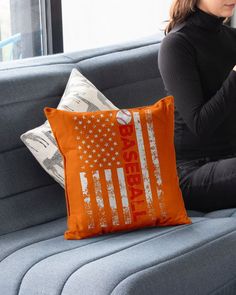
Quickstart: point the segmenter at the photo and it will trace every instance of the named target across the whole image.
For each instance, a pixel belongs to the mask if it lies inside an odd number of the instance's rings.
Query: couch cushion
[[[72,69],[76,67],[106,96],[118,107],[130,107],[150,104],[165,95],[164,88],[157,65],[157,55],[162,37],[158,35],[145,40],[132,43],[114,46],[108,48],[78,52],[70,54],[63,54],[16,61],[11,63],[1,63],[0,68],[0,127],[0,143],[0,235],[65,216],[66,210],[63,190],[55,182],[39,165],[20,140],[21,134],[42,124],[45,120],[43,112],[44,107],[56,107],[60,100]]]
[[[232,217],[236,217],[236,208],[230,208],[228,209],[217,210],[215,211],[206,213],[198,211],[191,210],[187,210],[188,214],[188,216],[193,217],[197,217],[214,218]]]
[[[81,240],[64,240],[62,235],[66,225],[64,218],[49,223],[2,236],[0,242],[1,251],[0,256],[0,286],[1,294],[8,295],[34,295],[38,294],[45,295],[64,294],[68,295],[81,294],[85,295],[92,294],[100,295],[113,294],[158,294],[162,295],[171,294],[179,295],[212,294],[232,294],[236,281],[236,218],[216,218],[192,217],[193,224],[171,227],[153,228],[107,235]],[[226,289],[229,293],[223,293]]]

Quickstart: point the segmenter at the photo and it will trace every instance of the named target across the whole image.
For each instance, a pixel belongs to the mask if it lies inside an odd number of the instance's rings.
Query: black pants
[[[204,211],[202,212],[207,212],[220,209],[231,208],[236,208],[236,154],[232,154],[220,159],[216,159],[209,157],[191,160],[177,160],[177,168],[179,177],[180,185],[185,203],[186,209]]]

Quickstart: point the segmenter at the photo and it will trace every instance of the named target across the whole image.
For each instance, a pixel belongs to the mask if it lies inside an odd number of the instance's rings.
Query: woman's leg
[[[236,208],[236,157],[233,158],[223,159],[202,164],[201,162],[196,160],[191,163],[187,161],[187,165],[180,165],[179,170],[180,185],[185,203],[186,209],[197,210],[207,212],[220,209],[229,208]]]

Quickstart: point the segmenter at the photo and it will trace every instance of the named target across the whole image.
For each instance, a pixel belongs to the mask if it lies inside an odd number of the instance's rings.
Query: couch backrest
[[[46,106],[56,107],[63,93],[71,71],[73,67],[77,68],[101,91],[115,104],[120,108],[124,108],[144,105],[152,103],[165,95],[164,88],[157,65],[157,56],[162,36],[158,35],[134,42],[103,48],[77,52],[69,54],[61,54],[0,64],[0,202],[0,235],[59,218],[66,215],[66,209],[63,190],[51,177],[47,175],[20,140],[20,135],[26,131],[42,124],[46,120],[42,110]]]

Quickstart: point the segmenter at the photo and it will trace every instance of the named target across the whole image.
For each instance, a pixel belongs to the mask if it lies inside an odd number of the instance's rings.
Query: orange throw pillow
[[[175,153],[173,140],[174,116],[174,106],[173,97],[169,96],[150,106],[123,110],[111,110],[81,113],[64,111],[51,108],[45,108],[45,113],[48,119],[64,160],[65,170],[65,183],[68,218],[68,229],[65,233],[65,239],[79,239],[104,233],[135,229],[148,226],[160,226],[192,223],[186,213],[177,175]]]

